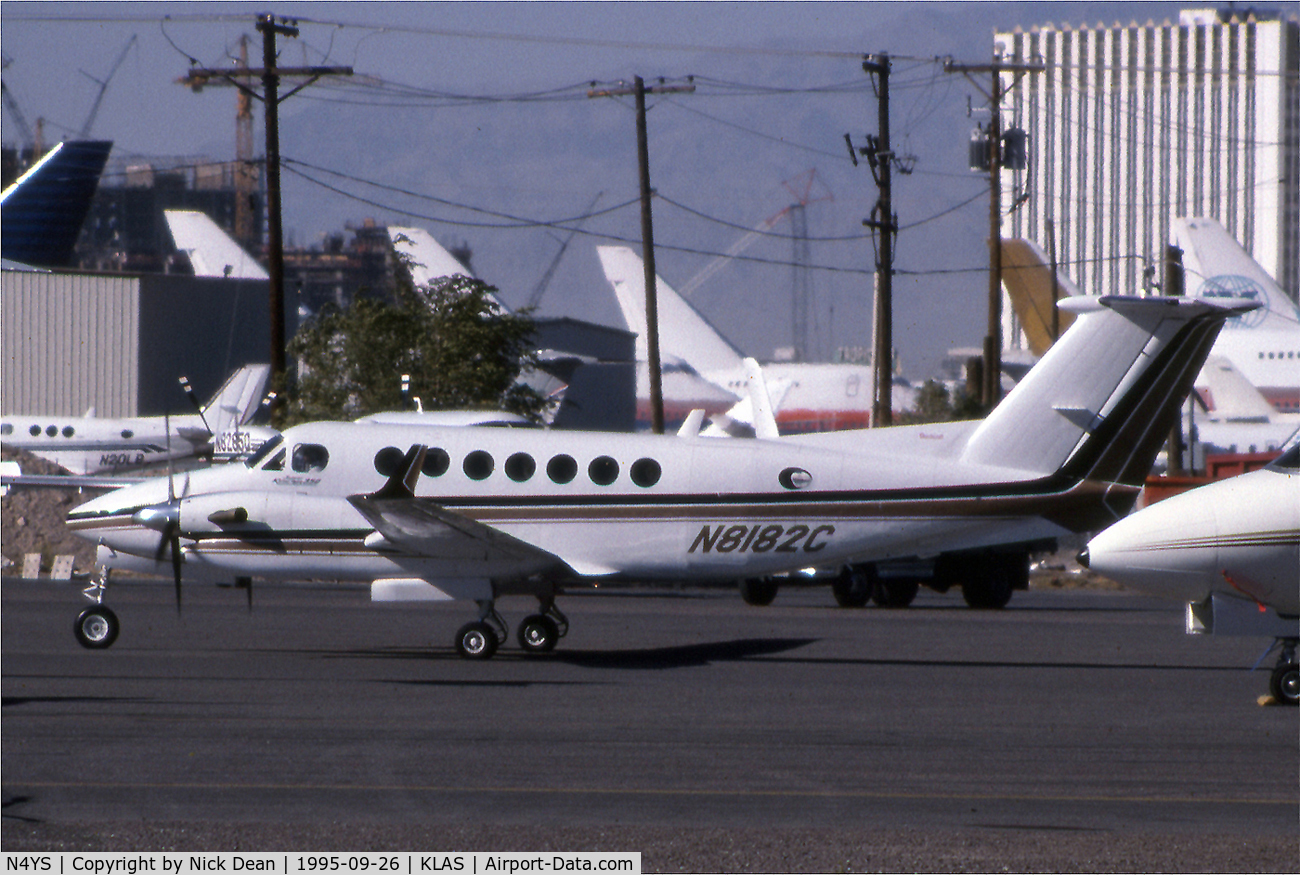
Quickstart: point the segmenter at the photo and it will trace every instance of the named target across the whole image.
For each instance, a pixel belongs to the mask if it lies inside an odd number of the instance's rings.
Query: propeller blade
[[[180,543],[179,534],[173,534],[171,541],[172,557],[172,564],[174,579],[176,603],[178,614],[181,615],[182,601],[182,578],[181,569],[182,559],[180,549]]]

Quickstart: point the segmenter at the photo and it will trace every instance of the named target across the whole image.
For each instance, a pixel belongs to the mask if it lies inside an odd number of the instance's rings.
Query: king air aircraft
[[[240,430],[257,411],[270,371],[269,365],[255,363],[236,369],[206,405],[200,406],[188,388],[188,380],[181,380],[199,412],[181,416],[157,416],[122,418],[95,417],[93,408],[80,418],[36,414],[5,416],[0,422],[0,445],[24,450],[63,467],[74,475],[137,474],[148,466],[188,458],[213,451],[213,442],[242,435]]]
[[[161,478],[111,493],[76,508],[68,516],[69,529],[97,543],[103,574],[86,592],[93,601],[74,626],[87,647],[107,647],[118,634],[118,620],[103,602],[111,569],[172,573],[179,603],[182,578],[274,578],[366,581],[376,601],[464,599],[478,603],[478,618],[459,629],[454,643],[464,657],[489,658],[509,635],[495,600],[513,594],[534,596],[541,608],[518,625],[518,640],[526,652],[550,651],[569,628],[554,602],[561,589],[630,580],[715,581],[760,578],[813,566],[866,574],[878,561],[914,557],[933,559],[940,582],[968,589],[967,599],[998,607],[1027,576],[1027,552],[1013,547],[1103,528],[1127,514],[1224,320],[1257,305],[1246,301],[1103,297],[1069,301],[1077,322],[984,421],[744,440],[592,432],[319,423],[291,427],[243,463]]]

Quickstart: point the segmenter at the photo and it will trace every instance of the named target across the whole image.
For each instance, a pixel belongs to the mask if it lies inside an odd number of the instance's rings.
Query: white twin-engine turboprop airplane
[[[149,466],[211,452],[215,441],[234,433],[256,413],[270,372],[268,364],[252,364],[236,369],[210,400],[195,414],[122,418],[95,418],[92,408],[84,417],[64,417],[42,414],[5,416],[0,423],[0,445],[24,450],[61,466],[75,475],[134,472]],[[186,379],[180,380],[193,401]]]
[[[494,601],[505,594],[531,594],[542,607],[518,626],[525,651],[549,651],[568,628],[553,602],[561,587],[617,580],[743,580],[815,566],[859,574],[880,560],[939,557],[951,580],[999,607],[1027,574],[1027,553],[1005,548],[1103,528],[1128,512],[1224,320],[1255,305],[1248,302],[1103,297],[1068,301],[1080,319],[986,420],[748,440],[541,430],[315,423],[290,428],[243,463],[164,478],[116,491],[76,508],[67,518],[71,530],[98,543],[104,574],[86,593],[95,603],[77,619],[77,635],[87,647],[108,647],[118,632],[117,620],[102,602],[109,571],[117,566],[159,572],[170,564],[179,597],[181,577],[226,576],[369,581],[373,600],[468,598],[479,604],[479,619],[462,627],[454,642],[465,657],[489,657],[508,635]]]

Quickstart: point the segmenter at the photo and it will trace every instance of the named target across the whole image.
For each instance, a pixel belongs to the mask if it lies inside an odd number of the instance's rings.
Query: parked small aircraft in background
[[[719,413],[745,396],[746,369],[743,355],[679,294],[656,276],[661,355],[665,364],[664,394],[665,420],[676,421],[694,407],[704,407],[709,414]],[[776,362],[762,365],[778,423],[783,434],[863,428],[868,427],[873,404],[874,381],[871,366],[847,363]],[[639,369],[648,359],[644,267],[641,257],[627,247],[601,246],[597,249],[606,277],[613,287],[628,329],[637,334],[637,357]],[[732,396],[708,405],[678,394],[691,388],[676,386],[668,378],[683,367]],[[893,392],[895,410],[911,409],[915,401],[911,387],[895,384]],[[638,419],[648,421],[649,380],[638,375]]]
[[[367,581],[374,600],[474,599],[480,616],[456,633],[456,647],[465,656],[488,658],[508,635],[495,600],[507,594],[532,594],[542,608],[519,624],[519,642],[528,652],[551,650],[569,625],[553,602],[563,587],[626,580],[720,581],[759,578],[813,566],[843,568],[846,576],[871,574],[877,561],[915,557],[933,562],[937,588],[959,585],[971,604],[1000,608],[1027,581],[1028,545],[1107,526],[1127,513],[1221,325],[1253,303],[1106,297],[1071,301],[1077,323],[983,422],[960,422],[750,440],[529,429],[414,427],[382,424],[316,423],[290,428],[245,462],[156,479],[102,496],[71,511],[68,528],[95,543],[104,574],[86,593],[96,603],[77,619],[77,636],[87,647],[109,646],[120,626],[103,601],[111,569],[171,570],[180,600],[182,575]]]
[[[66,468],[73,475],[134,472],[154,464],[211,453],[215,437],[244,425],[257,410],[269,375],[269,365],[255,364],[236,369],[205,407],[196,414],[123,418],[97,418],[92,408],[83,418],[42,415],[13,415],[0,419],[0,445],[23,450]]]
[[[1126,586],[1188,602],[1188,633],[1273,636],[1281,652],[1271,678],[1271,692],[1278,701],[1295,706],[1300,695],[1300,674],[1295,653],[1300,632],[1300,433],[1296,434],[1280,457],[1264,469],[1215,482],[1156,503],[1119,522],[1094,537],[1080,555],[1081,564]]]

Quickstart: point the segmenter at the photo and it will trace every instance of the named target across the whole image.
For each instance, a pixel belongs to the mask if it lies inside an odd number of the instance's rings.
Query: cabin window
[[[390,477],[397,472],[404,455],[402,451],[395,447],[386,447],[378,451],[374,459],[374,466],[377,472],[386,477]]]
[[[618,476],[619,466],[616,460],[608,456],[601,456],[592,460],[588,469],[591,480],[598,485],[606,486],[614,483]]]
[[[329,452],[323,445],[301,444],[295,447],[292,459],[292,469],[299,473],[309,473],[324,470],[329,460]]]
[[[34,437],[39,436],[41,432],[39,425],[32,425],[29,429],[29,434]]]
[[[635,484],[643,488],[648,488],[655,485],[659,480],[662,474],[661,467],[654,459],[642,458],[635,462],[630,469],[630,477]]]
[[[465,457],[463,464],[464,473],[471,479],[478,481],[487,479],[493,471],[495,463],[493,457],[486,451],[478,450],[470,453]]]
[[[421,471],[427,476],[434,477],[441,476],[446,473],[450,465],[450,455],[443,449],[438,447],[428,448]]]
[[[11,423],[5,423],[2,425],[0,425],[0,434],[5,435],[11,435],[15,429]]]
[[[66,438],[72,438],[75,433],[75,429],[71,426],[65,426],[62,431],[63,436]]]
[[[534,474],[536,470],[536,461],[526,453],[520,452],[511,455],[507,460],[504,467],[505,472],[510,479],[517,482],[523,482],[529,480]]]
[[[551,480],[558,484],[567,484],[573,480],[577,472],[577,463],[572,457],[566,454],[561,454],[552,458],[547,464],[547,473]]]
[[[46,428],[46,432],[47,436],[51,437],[55,437],[58,433],[58,429],[56,425],[51,425]]]
[[[129,439],[133,438],[134,434],[132,430],[128,429],[124,429],[121,433],[121,437],[125,439]]]

